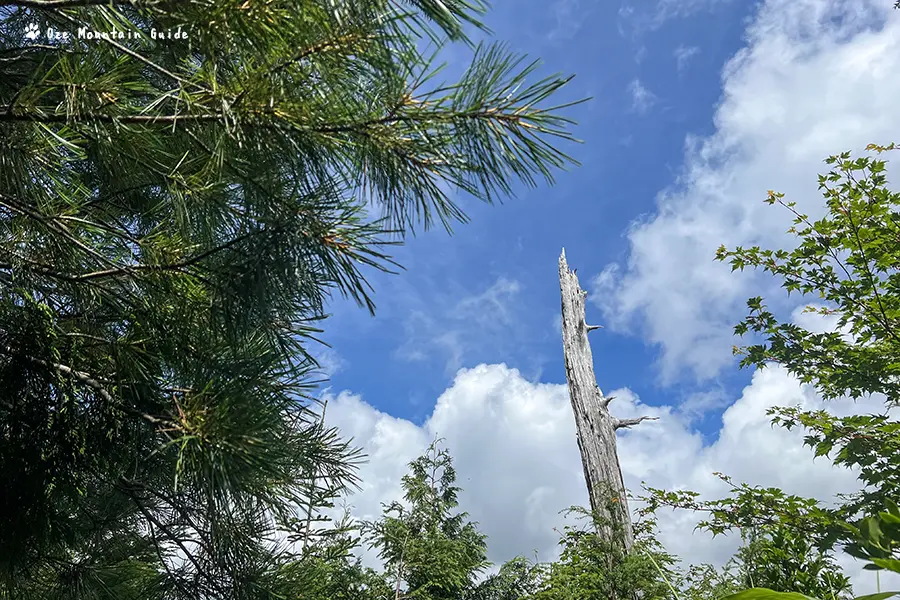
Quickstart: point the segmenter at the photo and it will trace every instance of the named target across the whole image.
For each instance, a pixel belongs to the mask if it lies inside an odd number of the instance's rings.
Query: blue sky
[[[332,387],[362,392],[373,405],[398,416],[422,420],[459,367],[503,362],[536,381],[565,382],[560,337],[553,320],[560,314],[556,261],[563,246],[585,285],[610,261],[623,259],[629,247],[623,234],[632,221],[653,210],[656,193],[673,183],[682,159],[686,134],[710,134],[715,104],[720,96],[721,66],[742,44],[743,25],[754,4],[741,2],[712,3],[667,16],[655,0],[628,5],[570,0],[553,3],[526,0],[497,2],[485,20],[498,39],[507,41],[514,51],[543,59],[543,73],[576,74],[559,99],[593,98],[567,112],[579,122],[573,132],[585,143],[564,148],[583,165],[558,174],[556,185],[517,189],[517,197],[495,207],[460,198],[473,222],[457,227],[452,238],[439,229],[417,235],[395,254],[407,270],[399,276],[372,276],[378,310],[373,319],[350,303],[336,302],[324,336],[342,361],[333,377]],[[748,374],[723,373],[714,381],[696,382],[689,372],[673,385],[661,386],[655,346],[630,333],[604,330],[593,337],[597,378],[604,390],[628,386],[649,403],[676,402],[693,393],[726,386],[731,392],[748,380]],[[473,327],[470,318],[448,314],[458,302],[491,291],[495,287],[516,327]],[[467,54],[460,49],[450,54],[451,66],[462,65]],[[589,317],[603,322],[599,309]]]
[[[460,199],[473,221],[449,237],[440,230],[418,235],[395,254],[407,270],[398,276],[372,276],[378,310],[374,318],[346,302],[334,302],[324,338],[334,347],[321,356],[332,372],[326,419],[366,452],[370,460],[361,468],[362,488],[346,499],[357,519],[377,518],[382,503],[401,498],[400,480],[407,466],[437,435],[447,440],[463,490],[459,501],[488,537],[488,558],[498,563],[522,554],[551,560],[558,551],[559,510],[588,503],[563,370],[557,261],[562,246],[588,294],[587,321],[606,327],[591,334],[597,382],[614,400],[610,412],[625,419],[643,414],[660,417],[617,435],[618,452],[626,487],[639,494],[643,484],[665,489],[692,489],[710,499],[728,493],[713,472],[727,473],[736,480],[830,501],[835,494],[857,490],[855,474],[813,457],[800,432],[772,428],[766,410],[777,405],[850,414],[883,411],[882,399],[825,401],[779,368],[740,372],[732,355],[733,327],[745,314],[747,297],[763,295],[777,315],[815,331],[834,328],[834,321],[801,312],[807,299],[787,296],[771,278],[749,272],[735,274],[713,259],[717,246],[791,247],[786,214],[763,203],[768,189],[778,190],[814,219],[824,208],[815,182],[825,156],[894,140],[900,129],[900,14],[891,0],[612,0],[497,1],[487,23],[516,50],[544,59],[545,71],[577,75],[560,100],[594,97],[570,111],[584,144],[568,148],[583,166],[558,175],[556,186],[519,191],[516,198],[494,208]],[[696,514],[659,513],[659,539],[686,563],[725,563],[740,541],[695,532]],[[875,590],[874,578],[849,557],[840,556],[859,593]]]

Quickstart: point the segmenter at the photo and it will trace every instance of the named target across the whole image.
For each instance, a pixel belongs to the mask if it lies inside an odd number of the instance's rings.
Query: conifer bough
[[[548,104],[569,78],[533,79],[536,67],[499,45],[472,45],[471,65],[456,83],[437,84],[436,56],[445,38],[466,43],[465,28],[482,28],[483,3],[474,1],[205,0],[157,1],[28,0],[0,2],[0,467],[0,598],[228,598],[293,597],[316,586],[327,531],[311,519],[354,482],[357,452],[321,422],[309,397],[317,367],[309,352],[330,294],[345,293],[372,311],[375,306],[363,270],[393,268],[385,247],[399,234],[439,222],[447,228],[466,215],[448,196],[455,187],[489,203],[574,162],[553,144],[572,139],[561,105]],[[188,38],[41,39],[47,30],[74,32],[83,27],[93,31],[188,30]]]

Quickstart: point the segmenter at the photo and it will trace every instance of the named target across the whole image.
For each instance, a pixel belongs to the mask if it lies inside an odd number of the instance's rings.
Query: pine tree
[[[309,532],[307,515],[355,482],[356,451],[320,422],[311,394],[317,367],[309,353],[331,293],[347,294],[371,311],[375,307],[363,271],[394,267],[385,246],[416,227],[465,221],[465,213],[449,196],[454,187],[488,203],[511,193],[514,183],[534,184],[571,160],[551,143],[569,139],[568,120],[546,102],[568,79],[557,77],[531,81],[536,67],[498,45],[473,45],[471,64],[457,83],[438,84],[436,56],[446,41],[465,42],[486,7],[479,0],[267,0],[1,0],[0,5],[0,463],[0,598],[262,598],[304,588],[304,579],[287,577]]]
[[[466,520],[468,515],[464,512],[454,512],[458,505],[457,495],[460,490],[455,484],[456,475],[449,452],[435,440],[423,455],[409,464],[410,473],[404,476],[402,482],[405,504],[397,501],[386,506],[382,520],[366,524],[371,547],[377,548],[385,566],[386,576],[395,579],[395,598],[414,598],[424,600],[457,600],[472,588],[476,577],[487,566],[485,536],[478,532],[476,524]]]

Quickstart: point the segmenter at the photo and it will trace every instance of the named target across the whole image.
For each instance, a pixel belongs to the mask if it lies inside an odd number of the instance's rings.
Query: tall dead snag
[[[562,305],[562,332],[568,389],[576,423],[578,445],[580,450],[591,508],[610,522],[620,521],[623,529],[622,541],[626,551],[630,550],[633,540],[632,526],[616,446],[616,430],[637,424],[653,417],[641,417],[633,419],[618,419],[609,413],[608,406],[613,397],[603,395],[595,379],[592,355],[587,333],[600,327],[586,324],[585,315],[586,292],[580,288],[576,274],[568,268],[564,248],[558,262]],[[612,537],[612,531],[608,526],[600,533]],[[619,511],[610,511],[613,506],[621,507]]]

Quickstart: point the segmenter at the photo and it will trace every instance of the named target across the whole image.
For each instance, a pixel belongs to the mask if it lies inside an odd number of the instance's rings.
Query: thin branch
[[[115,400],[100,382],[90,376],[89,374],[75,370],[68,366],[62,364],[45,361],[41,359],[18,353],[8,346],[0,346],[0,353],[10,357],[21,357],[33,363],[47,368],[51,368],[59,373],[73,377],[80,383],[95,390],[105,400],[115,405]]]
[[[217,253],[227,249],[254,235],[272,231],[268,229],[261,229],[241,235],[215,247],[178,263],[131,265],[76,275],[55,271],[48,266],[28,259],[22,259],[41,273],[51,277],[73,282],[80,282],[115,277],[124,274],[132,275],[140,271],[158,272],[165,271],[177,271],[192,275],[184,270]],[[13,269],[12,264],[0,264],[0,269]]]
[[[862,258],[862,265],[868,278],[882,318],[882,324],[887,332],[895,341],[899,341],[896,335],[884,308],[878,288],[878,283],[870,267],[870,261],[865,251],[859,235],[859,227],[853,220],[850,206],[847,206],[846,211],[847,219],[852,228],[857,248]],[[859,187],[860,184],[850,171],[847,178]],[[872,200],[871,193],[867,192],[867,196]]]
[[[642,417],[623,419],[614,418],[613,425],[614,429],[617,430],[623,428],[629,428],[642,422],[648,420],[658,420],[660,417],[640,416]]]
[[[148,522],[151,542],[154,546],[158,559],[162,565],[171,580],[177,588],[189,598],[191,594],[182,582],[180,578],[173,573],[168,562],[164,557],[164,553],[158,539],[152,522]]]
[[[183,272],[183,270],[215,254],[225,250],[257,234],[270,231],[266,229],[261,229],[241,235],[215,247],[183,261],[176,263],[153,265],[136,265],[94,272],[76,276],[75,280],[82,281],[94,279],[119,276],[124,273],[130,274],[134,271],[176,271]]]
[[[351,45],[355,42],[377,39],[377,36],[373,34],[363,35],[356,33],[349,33],[332,40],[326,40],[312,45],[302,49],[291,57],[276,64],[266,72],[267,76],[277,73],[291,65],[317,53],[340,49]]]
[[[43,223],[89,255],[103,263],[114,266],[116,263],[85,244],[77,237],[64,225],[58,222],[58,217],[43,215],[27,205],[20,202],[15,199],[0,193],[0,205],[6,206],[12,210],[25,215],[39,222]]]
[[[79,383],[94,390],[106,401],[115,406],[121,406],[106,389],[102,383],[87,373],[76,370],[64,364],[50,362],[24,354],[15,352],[13,349],[7,346],[0,346],[0,353],[10,357],[18,357],[23,358],[34,364],[52,369],[63,375],[70,376]],[[156,424],[167,422],[144,413],[128,408],[122,407],[125,411],[138,415],[152,423]]]
[[[62,215],[57,218],[60,220],[76,222],[103,230],[115,236],[137,245],[141,245],[141,240],[136,238],[125,228],[120,224],[120,229],[101,221],[92,221],[74,216]]]
[[[346,133],[365,134],[370,127],[400,123],[420,124],[425,123],[446,123],[461,119],[474,120],[482,119],[498,121],[508,126],[516,124],[531,128],[529,124],[524,122],[523,115],[517,112],[506,113],[491,109],[485,110],[432,112],[423,116],[415,115],[387,115],[383,117],[352,123],[333,125],[311,126],[294,124],[289,122],[271,122],[255,121],[253,126],[305,133],[329,134]],[[228,117],[223,113],[175,114],[153,115],[114,115],[85,111],[78,116],[84,120],[123,124],[153,124],[157,123],[171,125],[180,122],[224,122]],[[21,121],[47,123],[66,123],[80,120],[69,115],[57,113],[43,114],[39,112],[21,113],[12,113],[9,106],[0,106],[0,121]],[[275,114],[266,107],[260,107],[254,112],[265,114]]]
[[[849,270],[839,257],[836,250],[829,243],[828,250],[828,254],[842,270],[849,281],[855,283],[858,281],[850,274]],[[828,288],[838,296],[842,296],[856,306],[865,315],[868,311],[868,307],[861,301],[851,296],[845,294],[841,294],[839,289],[833,285]],[[780,200],[777,202],[782,206],[786,208],[791,212],[813,231],[817,232],[815,226],[803,215],[790,205]],[[818,282],[808,278],[797,275],[797,279],[814,286],[819,286]],[[892,328],[888,323],[882,322],[882,326],[887,330],[888,334],[895,338]],[[849,220],[849,208],[847,208],[847,214]],[[878,315],[874,315],[877,322],[878,320]],[[817,265],[822,266],[821,260]],[[830,187],[825,189],[830,191]],[[853,180],[851,174],[850,179]]]
[[[188,549],[181,538],[175,535],[152,514],[147,507],[146,508],[137,495],[129,494],[135,505],[144,516],[149,523],[154,525],[164,533],[168,539],[177,544],[185,556],[194,566],[198,575],[204,577],[224,598],[229,596],[215,577],[202,567],[198,560]],[[190,540],[192,543],[196,540]]]
[[[313,474],[309,488],[309,502],[307,506],[305,529],[302,551],[305,556],[311,536],[311,526],[313,519],[313,512],[316,493],[316,482],[319,477],[319,468],[318,465],[313,469]],[[327,409],[328,399],[326,398],[323,405],[319,426],[324,428],[325,418],[325,413]]]
[[[607,409],[609,405],[614,398],[615,400],[615,396],[602,396],[602,392],[599,393],[601,393],[601,397],[600,402],[602,407]],[[599,385],[598,387],[598,392],[599,390]]]
[[[60,49],[56,46],[44,44],[33,44],[25,46],[13,47],[0,49],[0,54],[5,54],[13,52],[43,49],[52,50],[58,50]],[[2,1],[0,1],[0,6],[3,6]]]
[[[87,120],[91,120],[110,123],[131,124],[151,124],[158,123],[171,125],[180,122],[216,122],[225,120],[225,116],[220,113],[153,115],[123,115],[119,116],[87,111],[79,115]],[[13,113],[10,106],[0,107],[0,121],[20,121],[46,123],[64,123],[80,120],[67,113],[63,114],[57,113],[48,114],[32,113]]]

